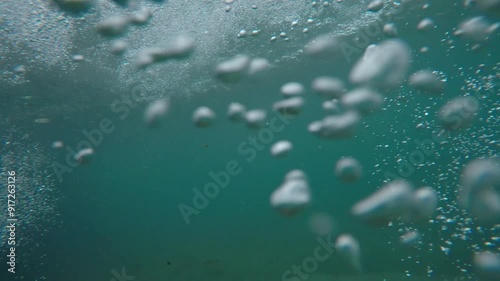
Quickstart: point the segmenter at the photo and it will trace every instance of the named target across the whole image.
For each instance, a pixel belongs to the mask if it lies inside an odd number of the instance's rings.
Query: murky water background
[[[482,222],[474,219],[458,202],[463,167],[474,159],[496,157],[498,150],[498,83],[500,76],[498,31],[493,31],[480,48],[453,34],[460,22],[482,14],[492,24],[499,16],[466,6],[460,1],[385,1],[381,12],[367,12],[368,1],[317,2],[309,1],[173,1],[139,1],[123,8],[110,1],[96,1],[88,11],[74,15],[44,1],[1,2],[0,7],[0,103],[1,164],[0,219],[6,225],[6,171],[17,171],[17,259],[15,275],[8,272],[4,261],[0,280],[294,280],[437,280],[478,280],[478,271],[473,265],[473,254],[482,251],[500,252],[500,221]],[[379,91],[385,97],[382,109],[362,118],[354,137],[335,139],[319,138],[307,131],[310,123],[323,118],[322,100],[310,87],[317,76],[334,76],[344,81],[348,90],[356,88],[349,81],[350,70],[368,45],[388,39],[380,27],[389,21],[397,26],[399,37],[411,47],[411,65],[406,77],[420,69],[435,70],[446,83],[444,94],[435,95],[420,94],[405,81],[400,87]],[[351,207],[394,178],[404,178],[416,187],[431,186],[440,196],[436,212],[426,221],[417,223],[395,220],[378,227],[368,225],[351,215]],[[270,206],[270,196],[282,183],[286,172],[300,168],[307,176],[312,200],[296,216],[284,217]],[[96,24],[109,17],[132,14],[141,7],[149,7],[152,17],[144,25],[131,25],[122,38],[129,43],[123,56],[111,55],[110,44],[115,40],[102,37],[96,31]],[[447,101],[466,94],[479,104],[474,122],[467,128],[435,135],[440,127],[436,114]],[[347,232],[359,241],[362,269],[359,273],[337,250],[323,249],[328,257],[304,275],[293,273],[295,267],[314,257],[316,248]],[[268,59],[271,68],[232,84],[217,80],[213,71],[217,64],[240,54]],[[193,39],[195,48],[190,58],[159,63],[138,70],[135,61],[145,47],[168,46],[181,34]],[[305,88],[303,109],[297,117],[285,119],[271,109],[274,102],[281,100],[280,87],[289,81],[301,82]],[[335,34],[351,49],[326,58],[310,58],[301,49],[318,35]],[[267,109],[267,123],[261,128],[250,128],[225,117],[229,103],[240,102],[248,109]],[[334,176],[335,162],[346,155],[356,158],[362,166],[363,176],[353,183],[346,183]],[[143,122],[148,103],[162,97],[169,97],[170,109],[158,126],[151,128]],[[212,198],[200,199],[197,194],[219,174],[236,171]],[[195,127],[191,115],[200,105],[210,107],[217,116],[209,128]],[[91,142],[95,153],[89,162],[72,168],[68,163],[86,140]],[[277,160],[270,153],[271,145],[280,140],[289,140],[294,146],[287,156]],[[421,235],[414,246],[402,245],[399,236],[416,229]],[[421,19],[431,17],[436,26],[427,31],[416,30]],[[2,262],[7,255],[7,229],[2,227]],[[53,149],[54,140],[63,142],[63,148]],[[186,216],[186,205],[194,213]],[[250,34],[241,36],[243,28]]]

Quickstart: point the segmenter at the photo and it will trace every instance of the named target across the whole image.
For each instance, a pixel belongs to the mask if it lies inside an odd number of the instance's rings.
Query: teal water
[[[124,83],[121,90],[106,85],[121,83],[117,77],[104,77],[83,62],[76,80],[63,80],[64,74],[51,72],[32,75],[45,78],[15,85],[3,83],[0,90],[3,111],[0,123],[2,139],[2,171],[16,170],[19,177],[19,216],[17,273],[13,276],[2,267],[2,280],[120,280],[114,273],[125,271],[131,280],[402,280],[478,280],[472,265],[473,253],[483,249],[499,253],[499,225],[479,224],[457,205],[456,199],[461,168],[473,158],[495,156],[498,150],[498,90],[496,84],[500,76],[498,32],[478,52],[470,51],[471,45],[451,35],[452,31],[464,18],[481,14],[454,1],[432,2],[429,9],[421,10],[424,1],[407,1],[402,12],[394,18],[400,38],[410,45],[413,57],[409,74],[421,69],[441,70],[447,77],[445,94],[438,96],[421,95],[405,83],[399,88],[382,92],[386,98],[382,110],[364,118],[354,137],[336,140],[321,139],[307,132],[308,124],[325,116],[321,108],[322,100],[310,88],[311,80],[322,75],[331,75],[348,82],[349,71],[362,52],[349,59],[314,60],[299,54],[277,61],[262,77],[247,77],[238,83],[226,85],[212,78],[207,87],[198,87],[198,78],[212,74],[213,64],[185,73],[177,90],[158,90],[152,83],[163,83],[176,73],[157,65],[146,75],[150,79],[134,81],[134,87]],[[418,224],[395,222],[390,226],[374,227],[366,225],[352,216],[350,210],[354,204],[372,193],[394,175],[410,181],[417,187],[427,185],[437,189],[440,199],[438,209],[431,221]],[[436,113],[445,102],[460,95],[475,95],[480,103],[478,115],[471,128],[447,134],[447,143],[433,143],[434,152],[425,156],[421,164],[402,166],[419,147],[416,142],[431,139],[433,129],[437,128]],[[341,233],[351,233],[360,243],[363,272],[356,272],[337,253],[333,253],[306,277],[283,278],[283,274],[313,255],[319,239],[333,240]],[[283,217],[269,205],[270,194],[282,183],[284,175],[292,169],[301,169],[307,174],[312,194],[311,204],[295,217]],[[109,118],[114,126],[112,132],[103,134],[90,162],[58,175],[53,165],[65,164],[67,151],[51,149],[52,142],[58,140],[73,149],[86,137],[83,132],[98,129],[102,118]],[[147,97],[170,96],[171,109],[156,129],[144,126],[143,115],[150,98],[135,102],[128,108],[126,116],[112,107],[113,100],[138,89]],[[258,138],[264,129],[249,129],[242,123],[229,122],[225,115],[230,102],[241,102],[249,109],[268,109],[268,121],[275,119],[282,131],[273,133],[268,142]],[[288,81],[298,81],[306,86],[304,110],[297,117],[284,120],[271,111],[272,103],[281,99],[279,88]],[[227,170],[228,163],[236,163],[238,174],[229,177],[229,183],[187,220],[180,210],[181,203],[193,207],[194,188],[201,190],[214,179],[209,174]],[[363,178],[347,185],[334,176],[335,161],[345,156],[355,157],[363,165]],[[286,57],[282,41],[272,45],[247,44],[243,48],[253,56]],[[209,106],[218,115],[211,128],[199,128],[193,125],[192,114],[198,106]],[[286,158],[274,159],[269,152],[271,145],[280,140],[290,140],[295,147]],[[333,226],[330,234],[316,234],[311,227],[311,219],[318,214],[327,215]],[[406,229],[418,229],[422,236],[416,247],[407,247],[398,243]],[[415,27],[424,16],[432,16],[438,27],[426,33],[416,31]],[[237,43],[219,61],[241,52]],[[369,39],[373,44],[387,38],[381,33]],[[294,44],[303,46],[314,36],[297,39]],[[48,124],[37,124],[32,120],[43,117],[51,118]],[[248,137],[256,137],[259,143],[253,148]],[[429,53],[418,53],[421,46],[429,46]],[[2,262],[8,247],[1,245]],[[348,35],[345,42],[352,42],[355,35]],[[26,95],[36,96],[31,100],[20,99]],[[419,123],[427,124],[425,129],[416,128]],[[0,207],[5,208],[3,197]]]

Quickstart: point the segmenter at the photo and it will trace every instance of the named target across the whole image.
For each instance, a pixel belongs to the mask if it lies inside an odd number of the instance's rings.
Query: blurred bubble
[[[400,243],[405,246],[414,246],[419,241],[420,237],[420,233],[416,230],[412,230],[405,233],[405,234],[400,237]]]
[[[168,112],[170,105],[170,100],[167,98],[161,98],[150,103],[146,109],[144,116],[145,123],[149,126],[153,126],[157,124],[162,117]]]
[[[433,71],[427,70],[422,70],[414,73],[410,76],[409,81],[409,85],[410,85],[417,90],[425,93],[434,94],[439,94],[443,92],[445,87],[445,82],[441,80],[439,76],[436,75]]]
[[[340,179],[343,181],[348,183],[356,181],[362,176],[362,167],[358,160],[352,157],[346,157],[337,161],[335,168],[335,175]]]
[[[477,272],[483,280],[493,281],[496,280],[500,280],[500,255],[490,252],[485,251],[481,252],[475,254],[473,260],[474,266]]]
[[[281,93],[286,97],[288,97],[300,95],[304,93],[304,88],[302,84],[297,82],[288,82],[281,87]]]
[[[193,120],[194,124],[198,127],[210,127],[213,123],[215,119],[216,116],[212,109],[209,108],[205,106],[201,106],[196,109],[193,114]]]
[[[457,130],[465,128],[469,126],[473,121],[479,107],[478,100],[469,96],[464,97],[458,97],[451,100],[441,107],[438,113],[438,119],[441,124],[445,129],[452,130]]]
[[[398,34],[396,25],[393,23],[388,23],[384,25],[383,30],[385,35],[389,37],[396,37]]]
[[[276,189],[271,195],[270,204],[274,208],[281,214],[288,217],[296,215],[298,213],[310,203],[310,190],[309,185],[305,177],[292,177],[289,175],[287,175],[283,184]]]
[[[382,9],[384,4],[384,1],[382,0],[372,0],[368,5],[368,11],[375,12],[376,12]]]
[[[391,39],[382,42],[363,58],[356,63],[350,73],[350,78],[351,82],[358,84],[370,85],[376,87],[390,88],[400,85],[404,78],[409,67],[411,58],[409,46],[403,41],[396,39]]]
[[[129,22],[129,19],[125,17],[119,16],[114,17],[108,18],[102,21],[97,24],[96,28],[99,34],[106,37],[115,37],[123,35],[127,30]]]
[[[462,188],[459,194],[459,201],[461,206],[469,211],[482,222],[496,222],[500,220],[500,197],[499,193],[500,187],[500,164],[495,158],[488,158],[486,159],[475,159],[466,165],[462,172],[461,179]]]
[[[350,111],[341,114],[328,116],[320,121],[311,123],[309,129],[312,129],[314,133],[323,138],[334,139],[345,138],[353,136],[355,133],[360,120],[360,116],[356,112]]]
[[[325,213],[314,213],[309,220],[309,225],[313,233],[317,235],[324,236],[335,232],[335,227],[336,229],[335,223],[333,219],[329,214]]]
[[[362,271],[361,258],[361,254],[359,242],[350,234],[342,234],[337,238],[335,246],[336,251],[344,258],[355,271],[360,272]]]
[[[492,32],[498,28],[498,24],[491,24],[487,21],[485,17],[479,16],[461,22],[458,28],[453,35],[459,36],[472,41],[478,42],[482,42],[486,41]]]
[[[435,24],[433,20],[429,18],[425,18],[419,22],[417,26],[417,30],[423,31],[427,31],[435,27]]]
[[[398,180],[387,183],[367,198],[355,204],[352,209],[352,213],[354,216],[371,225],[382,226],[393,220],[402,219],[407,219],[413,208],[413,188],[408,182],[401,180]]]
[[[315,38],[306,45],[304,49],[304,53],[309,56],[322,58],[323,57],[333,57],[341,53],[340,43],[338,39],[329,35],[322,35]]]
[[[227,83],[240,81],[246,72],[249,66],[250,62],[250,58],[244,55],[240,55],[220,63],[216,66],[215,73],[216,77],[220,80]]]
[[[274,157],[283,157],[285,156],[292,150],[293,146],[291,142],[289,141],[279,141],[277,142],[271,146],[271,155]]]
[[[89,163],[91,159],[91,158],[94,154],[94,150],[91,148],[85,148],[80,150],[74,155],[74,159],[79,162],[77,163],[84,164]]]
[[[302,109],[304,102],[303,98],[299,97],[294,97],[292,98],[291,98],[276,102],[273,105],[273,109],[281,113],[282,115],[287,116],[294,116],[299,114],[302,110]]]
[[[340,100],[343,107],[348,110],[353,110],[358,112],[363,115],[366,115],[381,109],[384,99],[380,94],[368,88],[358,88],[353,90],[342,96]]]
[[[258,128],[264,126],[267,115],[266,111],[262,109],[254,109],[247,112],[246,112],[245,116],[245,120],[247,124],[249,127]]]
[[[243,119],[246,113],[246,107],[243,105],[239,103],[230,103],[228,107],[228,111],[227,115],[230,120],[235,121],[239,121]]]
[[[313,80],[312,85],[313,90],[321,96],[321,97],[330,99],[333,98],[340,98],[345,91],[345,89],[343,81],[337,78],[333,77],[321,76]]]

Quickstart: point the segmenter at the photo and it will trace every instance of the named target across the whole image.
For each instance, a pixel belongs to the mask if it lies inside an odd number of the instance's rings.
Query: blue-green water
[[[235,37],[244,24],[228,20],[226,25],[210,22],[213,18],[193,19],[193,25],[187,27],[198,44],[191,58],[154,65],[139,72],[130,72],[131,60],[129,56],[117,58],[105,54],[107,40],[92,34],[97,15],[118,13],[124,9],[102,3],[81,15],[66,14],[52,7],[65,17],[88,18],[90,23],[80,20],[68,36],[73,42],[68,53],[85,53],[86,61],[75,63],[68,57],[62,70],[58,61],[43,71],[44,58],[31,49],[17,51],[32,56],[26,63],[9,45],[17,43],[16,28],[5,14],[1,23],[3,81],[0,81],[2,158],[1,209],[7,211],[6,172],[13,170],[17,175],[16,274],[9,273],[7,262],[2,262],[1,280],[291,280],[479,280],[471,260],[474,253],[483,250],[499,252],[500,225],[479,223],[457,204],[461,170],[471,159],[495,156],[498,150],[498,80],[500,76],[498,32],[493,32],[479,51],[471,51],[471,43],[451,35],[460,22],[481,12],[456,1],[429,1],[430,7],[422,10],[423,1],[403,1],[390,18],[398,27],[398,36],[413,49],[409,74],[421,69],[441,71],[447,79],[444,95],[424,95],[414,90],[405,82],[398,88],[381,91],[386,98],[382,110],[365,117],[353,137],[333,140],[318,138],[306,130],[310,122],[323,119],[322,100],[310,88],[311,80],[322,75],[335,76],[348,83],[350,70],[365,48],[351,56],[327,59],[312,59],[297,51],[317,35],[328,32],[348,34],[342,39],[350,45],[371,21],[378,25],[386,20],[365,18],[367,1],[352,4],[351,11],[365,24],[344,19],[339,12],[326,9],[314,13],[317,24],[308,34],[290,31],[290,41],[269,42],[270,37],[290,28],[290,21],[296,19],[304,26],[309,14],[284,1],[256,1],[257,12],[265,14],[268,7],[284,12],[271,23],[271,16],[247,16],[250,4],[235,0],[230,11],[221,14],[233,18],[255,19],[254,27],[262,30],[257,39]],[[396,221],[380,228],[366,225],[351,215],[351,207],[393,177],[404,178],[417,187],[430,186],[437,190],[440,198],[438,208],[430,221],[416,224]],[[432,142],[432,151],[415,165],[412,154],[423,149],[417,143],[432,140],[432,131],[439,129],[436,113],[450,99],[463,95],[475,96],[480,104],[473,126],[447,135],[444,143]],[[308,178],[312,196],[310,204],[295,217],[283,217],[269,205],[270,195],[283,181],[284,174],[294,169],[302,169]],[[335,251],[304,276],[284,273],[312,256],[322,241],[333,241],[341,233],[350,233],[359,241],[363,271],[357,272]],[[216,80],[212,72],[216,63],[242,53],[255,57],[268,57],[272,67],[263,75],[228,84]],[[272,109],[273,102],[281,100],[280,87],[291,80],[306,86],[304,109],[296,118],[280,119]],[[153,9],[153,22],[130,31],[131,49],[152,45],[133,37],[160,37],[162,13],[171,13],[168,6],[179,4],[172,0],[163,3],[139,2]],[[266,108],[269,123],[257,130],[229,120],[225,117],[230,102],[240,102],[249,109]],[[76,150],[81,141],[91,141],[84,132],[97,132],[102,136],[93,146],[95,153],[90,162],[62,172],[60,165],[67,166],[68,150]],[[363,166],[363,176],[355,183],[343,183],[334,174],[335,162],[345,156],[355,157]],[[163,96],[170,96],[170,111],[156,128],[144,125],[144,113],[149,102]],[[195,206],[195,192],[214,180],[210,173],[227,173],[229,162],[235,172],[216,195]],[[175,13],[181,23],[189,17],[225,9],[221,1],[201,1]],[[197,128],[191,116],[198,106],[209,106],[218,116],[210,128]],[[290,140],[295,148],[283,159],[273,158],[268,150],[278,140]],[[333,226],[329,234],[317,234],[310,222],[318,214],[326,216]],[[422,236],[416,246],[406,247],[398,242],[407,229],[418,229]],[[228,33],[212,52],[213,42],[204,37],[213,25]],[[427,32],[416,31],[416,26],[423,17],[432,17],[437,27]],[[12,74],[17,59],[27,66],[26,74]],[[8,234],[3,228],[1,255],[4,261],[9,249],[5,242]],[[112,129],[107,134],[99,127],[103,119],[110,120]],[[369,38],[371,44],[388,38],[379,32]],[[122,97],[141,92],[141,99],[127,102]],[[197,209],[188,218],[181,210],[186,205]],[[51,149],[53,141],[63,141],[63,149]],[[387,0],[381,15],[394,4]],[[13,3],[2,3],[0,7],[11,10]],[[418,52],[423,45],[430,47],[427,53]],[[38,118],[48,118],[51,122],[33,122]],[[488,14],[488,20],[495,22],[499,18]],[[41,28],[37,31],[44,35],[51,32]],[[273,133],[266,140],[264,129]],[[43,11],[36,15],[43,23]]]

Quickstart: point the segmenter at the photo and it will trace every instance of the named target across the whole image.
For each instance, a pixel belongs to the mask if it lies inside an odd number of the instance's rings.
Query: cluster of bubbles
[[[6,180],[9,171],[15,171],[16,184],[15,203],[15,214],[17,230],[16,243],[16,259],[25,261],[34,260],[38,262],[29,263],[31,272],[36,272],[42,269],[44,264],[49,261],[46,255],[39,251],[44,244],[40,242],[51,233],[51,231],[61,226],[61,220],[57,204],[62,198],[60,193],[56,187],[56,180],[51,168],[52,159],[49,152],[45,146],[36,143],[30,136],[19,129],[11,128],[4,132],[1,137],[2,145],[0,149],[0,173],[5,181],[0,184],[0,208],[7,211],[7,193]],[[0,253],[5,257],[9,248],[7,244],[7,227],[1,227],[0,232]],[[7,212],[1,211],[0,218],[4,223],[8,220]],[[25,265],[18,263],[19,270],[26,270]]]
[[[337,77],[319,76],[311,82],[311,89],[324,100],[323,107],[328,114],[321,120],[310,123],[307,131],[321,138],[332,139],[349,138],[356,135],[361,122],[383,108],[387,98],[380,93],[398,89],[407,78],[409,86],[417,92],[431,96],[441,95],[446,90],[446,83],[439,71],[419,70],[409,75],[408,71],[412,60],[411,49],[402,39],[388,39],[378,44],[368,46],[364,54],[354,65],[349,75],[349,82],[357,87],[348,91],[343,81]],[[407,246],[420,246],[421,233],[417,229],[406,225],[432,223],[436,212],[443,212],[442,207],[437,207],[444,193],[428,186],[415,189],[409,181],[392,179],[371,195],[355,204],[351,209],[352,216],[371,226],[382,227],[396,223],[400,226],[400,244]],[[498,190],[500,170],[492,160],[475,160],[467,165],[462,173],[462,181],[460,206],[479,221],[498,222],[500,215],[500,197]],[[300,170],[294,170],[285,175],[284,183],[270,195],[270,205],[284,216],[295,216],[311,203],[311,189],[305,173]],[[464,130],[472,125],[478,110],[477,100],[470,96],[460,96],[450,100],[438,110],[435,122],[448,132]],[[255,75],[269,68],[272,64],[265,57],[252,58],[246,55],[240,54],[218,63],[213,70],[214,77],[225,84],[237,83],[246,77]],[[194,41],[185,37],[177,37],[169,47],[142,50],[138,56],[139,68],[173,58],[188,59],[196,46]],[[291,81],[281,86],[282,100],[274,103],[272,109],[286,116],[295,116],[301,113],[305,101],[306,88],[301,82]],[[316,37],[304,46],[304,55],[311,57],[339,56],[342,41],[340,37],[328,34]],[[485,41],[497,26],[489,24],[485,18],[479,17],[461,22],[455,34],[476,42]],[[267,113],[265,109],[247,110],[246,106],[236,102],[228,105],[226,116],[233,121],[245,121],[250,128],[259,128],[265,124]],[[357,272],[362,270],[360,245],[352,234],[342,234],[337,238],[336,249]],[[500,266],[497,255],[490,252],[478,251],[473,261],[479,275],[497,279]],[[362,175],[362,165],[353,157],[345,157],[336,162],[335,173],[338,178],[347,183],[358,180]],[[151,103],[144,114],[147,125],[156,123],[158,119],[167,114],[170,102],[167,98],[161,98]],[[192,115],[194,125],[201,128],[213,126],[217,115],[213,110],[205,106],[199,106]],[[100,32],[113,37],[123,33],[131,18],[109,20],[97,27]],[[279,158],[287,155],[293,146],[291,141],[279,141],[272,146],[270,151],[273,156]],[[436,23],[430,18],[424,18],[415,28],[425,33],[434,28]],[[372,12],[382,9],[384,1],[372,1],[367,9]],[[383,31],[393,37],[398,36],[395,25],[385,25]],[[446,239],[446,246],[441,246],[441,251],[448,252],[453,243]],[[91,151],[81,151],[76,155],[83,160]],[[464,232],[468,231],[466,226],[472,219],[462,218]],[[449,222],[454,220],[441,214],[436,218]],[[238,37],[247,37],[246,30],[241,30]],[[428,274],[433,273],[429,267]]]
[[[250,73],[266,66],[268,62],[277,63],[284,59],[299,56],[302,43],[316,33],[335,28],[335,32],[347,34],[355,32],[357,28],[378,19],[377,13],[358,14],[366,8],[363,4],[346,1],[287,1],[277,5],[271,1],[198,1],[186,5],[185,1],[163,1],[145,0],[129,1],[79,0],[49,1],[29,0],[21,5],[12,5],[8,2],[0,2],[0,39],[3,43],[0,49],[0,56],[5,59],[1,62],[0,86],[31,83],[51,85],[81,80],[85,74],[94,71],[95,77],[86,75],[90,87],[100,88],[103,82],[109,93],[120,93],[141,81],[142,86],[148,94],[140,98],[151,101],[162,96],[167,92],[174,94],[190,95],[196,92],[203,92],[219,86],[212,83],[212,76],[204,70],[216,64],[216,58],[235,56],[241,52],[256,53],[250,45],[261,46],[259,57],[266,56],[266,60],[252,59],[248,69]],[[188,63],[160,63],[189,56],[193,42],[198,46],[194,58]],[[63,108],[67,111],[75,108],[68,100],[64,107],[39,104],[55,114]],[[280,44],[278,48],[265,48],[277,44],[271,38],[283,39],[286,44]],[[89,97],[85,104],[92,107],[96,100]],[[60,97],[61,103],[67,98],[63,92],[64,99]],[[100,81],[103,76],[107,82]],[[390,11],[390,6],[383,10]]]

